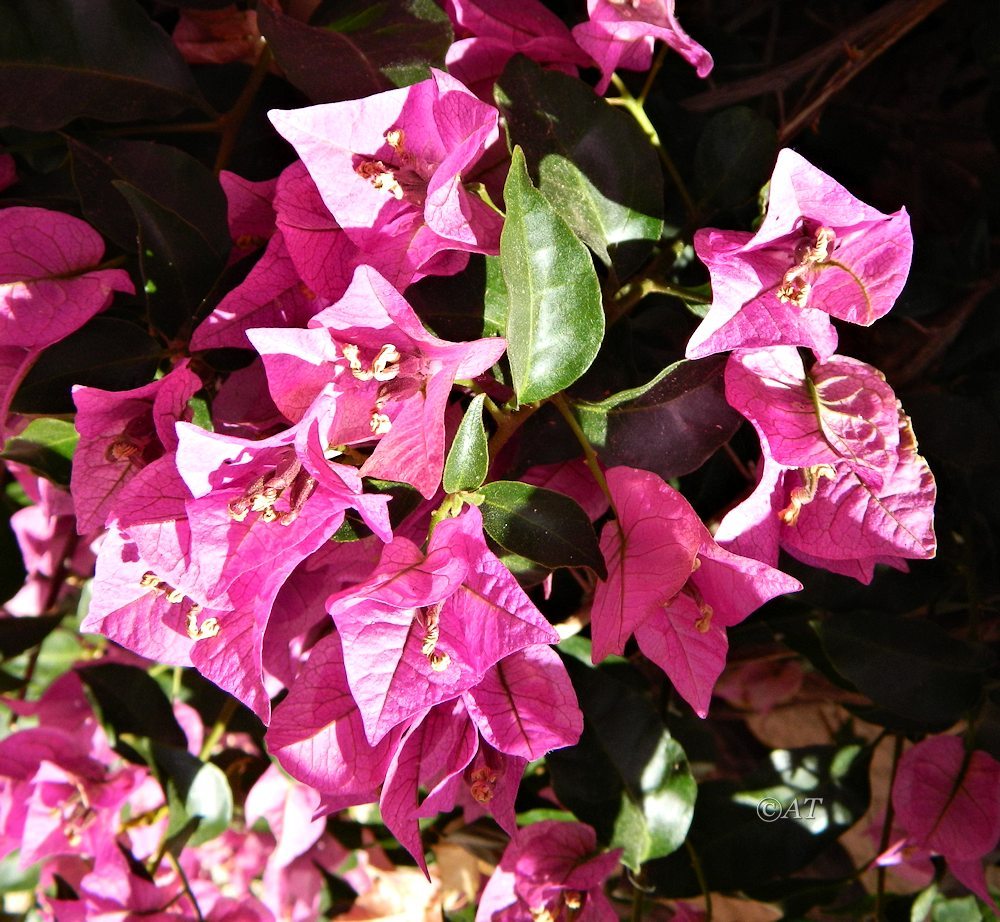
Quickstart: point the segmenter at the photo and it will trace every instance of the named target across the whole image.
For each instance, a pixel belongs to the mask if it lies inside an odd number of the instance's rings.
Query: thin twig
[[[241,93],[231,110],[219,119],[223,127],[223,132],[214,167],[214,172],[217,176],[228,164],[233,152],[239,132],[259,89],[268,73],[272,58],[270,48],[265,45]]]

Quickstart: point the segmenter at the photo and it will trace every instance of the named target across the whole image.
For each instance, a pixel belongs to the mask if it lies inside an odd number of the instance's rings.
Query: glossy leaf
[[[86,219],[125,250],[134,250],[136,243],[136,217],[128,201],[111,188],[114,181],[126,182],[202,233],[209,248],[220,254],[228,253],[230,240],[226,217],[227,209],[226,199],[219,182],[202,163],[180,150],[167,144],[119,139],[93,141],[87,144],[75,138],[68,138],[73,178]]]
[[[452,33],[449,20],[431,0],[391,0],[377,4],[341,0],[341,2],[321,4],[308,25],[263,4],[257,9],[260,28],[290,82],[317,104],[364,97],[398,86],[409,85],[427,77],[429,66],[443,67],[445,51],[451,43]],[[316,60],[336,60],[336,66],[316,67]]]
[[[682,845],[691,822],[698,790],[682,747],[663,725],[645,698],[613,678],[605,669],[593,669],[572,660],[567,665],[585,716],[584,734],[579,745],[547,756],[557,797],[581,819],[595,827],[601,837],[623,850],[622,862],[636,871],[646,861],[668,855]]]
[[[443,477],[443,485],[446,493],[455,493],[464,490],[474,490],[481,486],[487,475],[489,460],[487,439],[482,417],[485,395],[481,394],[473,398],[456,433],[445,462]]]
[[[105,722],[112,727],[116,734],[130,734],[151,739],[169,746],[186,747],[187,740],[173,712],[170,702],[154,679],[140,668],[119,663],[103,663],[79,668],[78,673],[99,704]]]
[[[197,820],[197,826],[187,844],[198,845],[208,841],[223,833],[232,821],[233,807],[233,794],[226,776],[218,766],[210,762],[203,762],[186,750],[154,742],[151,748],[153,759],[171,803],[171,829],[175,832],[188,826],[191,820]]]
[[[698,189],[704,202],[716,208],[732,208],[753,200],[760,186],[766,181],[768,172],[774,161],[777,139],[774,125],[747,107],[735,107],[716,114],[708,123],[699,140],[695,154],[695,172]]]
[[[818,746],[772,751],[752,776],[741,783],[717,780],[702,782],[688,840],[700,863],[699,874],[694,869],[687,849],[646,865],[647,878],[659,895],[680,899],[701,894],[703,885],[712,891],[751,890],[793,873],[826,849],[866,812],[869,802],[868,772],[870,751],[853,743],[842,747]],[[766,822],[761,816],[776,817]]]
[[[927,619],[906,619],[881,613],[852,612],[837,614],[816,627],[826,653],[839,673],[849,680],[879,708],[889,711],[930,730],[942,730],[962,717],[978,698],[985,675],[994,659],[985,648],[952,637]]]
[[[587,370],[597,353],[604,336],[604,318],[599,285],[589,252],[530,180],[522,150],[515,148],[503,195],[508,209],[501,238],[500,261],[509,299],[506,327],[507,349],[517,398],[521,404],[541,400],[569,386]]]
[[[0,455],[1,458],[26,465],[39,475],[55,483],[65,485],[69,483],[72,457],[79,437],[72,423],[57,419],[36,419],[16,437],[8,439]]]
[[[162,351],[160,345],[138,326],[117,318],[98,316],[74,333],[45,350],[25,376],[13,398],[11,408],[13,412],[32,414],[67,414],[75,412],[71,391],[72,385],[79,384],[110,390],[126,390],[140,386],[152,380]]]
[[[207,108],[184,61],[162,29],[150,20],[139,5],[131,0],[10,0],[0,7],[0,77],[5,89],[0,106],[0,123],[40,132],[58,128],[81,116],[112,122],[123,122],[146,118],[163,120],[192,107]]]
[[[58,626],[62,619],[63,615],[46,615],[37,617],[0,618],[0,655],[4,659],[9,659],[39,644]]]
[[[726,403],[724,381],[725,357],[713,357],[705,360],[677,362],[665,369],[645,385],[624,391],[595,403],[579,401],[574,404],[574,412],[602,462],[608,466],[626,465],[651,471],[666,479],[684,475],[698,468],[736,432],[742,418]]]
[[[585,512],[576,502],[560,493],[514,481],[495,481],[482,488],[485,499],[481,507],[484,528],[491,538],[507,550],[550,568],[586,566],[605,579],[607,572],[594,530]]]
[[[155,327],[168,336],[176,335],[195,314],[225,266],[229,240],[226,228],[224,197],[217,183],[203,182],[199,190],[205,201],[196,218],[181,214],[129,183],[115,180],[112,185],[122,194],[132,210],[138,225],[139,251],[149,318]]]
[[[657,155],[636,120],[619,108],[613,107],[580,81],[560,72],[543,70],[527,57],[515,56],[497,84],[497,102],[506,118],[511,142],[522,147],[531,174],[540,191],[569,226],[606,266],[614,263],[619,269],[633,266],[651,251],[651,241],[658,241],[662,228],[663,198],[662,170]]]

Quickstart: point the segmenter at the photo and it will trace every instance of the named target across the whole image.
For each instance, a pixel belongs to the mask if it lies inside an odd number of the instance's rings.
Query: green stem
[[[179,861],[173,854],[168,852],[166,856],[180,879],[182,887],[192,904],[198,922],[204,922],[204,917],[194,893]]]
[[[661,44],[656,57],[648,73],[643,86],[636,101],[640,107],[644,107],[649,94],[665,59],[669,47],[665,44]]]
[[[585,462],[592,475],[608,501],[611,510],[615,517],[616,525],[623,548],[625,541],[624,531],[621,525],[620,518],[606,478],[600,467],[596,452],[580,426],[567,401],[561,392],[550,398],[552,403],[563,417],[583,450]]]
[[[658,133],[650,120],[643,107],[644,98],[640,100],[633,97],[624,82],[617,74],[613,74],[611,79],[613,84],[619,93],[619,97],[607,101],[622,106],[635,118],[656,151],[679,193],[688,219],[693,221],[697,213],[694,203],[678,170],[659,139]]]
[[[607,326],[612,326],[648,295],[656,293],[665,294],[695,303],[704,304],[711,303],[702,294],[691,289],[672,285],[653,278],[643,278],[628,285],[619,295],[612,299],[606,310],[606,318]]]
[[[220,119],[223,129],[222,136],[214,167],[214,172],[217,176],[228,165],[234,149],[239,132],[256,95],[268,73],[272,58],[270,48],[265,45],[241,93],[231,110]]]
[[[499,416],[495,414],[496,407],[490,408],[491,401],[487,400],[485,405],[497,423],[497,430],[490,439],[488,447],[488,454],[491,462],[495,460],[501,450],[526,420],[543,406],[542,401],[523,405],[510,412],[499,411]]]
[[[700,888],[705,899],[705,913],[704,922],[712,922],[713,912],[711,894],[697,853],[689,840],[685,840],[684,844],[688,852],[697,881]]]
[[[225,701],[209,734],[204,741],[198,756],[201,761],[206,761],[225,732],[229,722],[235,714],[238,707],[238,701],[231,697]]]

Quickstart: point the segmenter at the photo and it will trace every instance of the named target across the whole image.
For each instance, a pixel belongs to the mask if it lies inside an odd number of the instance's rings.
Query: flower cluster
[[[906,280],[912,247],[907,214],[881,215],[789,149],[779,152],[765,217],[756,233],[702,229],[693,247],[711,275],[712,305],[688,342],[685,366],[730,351],[718,392],[757,432],[761,452],[756,487],[711,530],[671,477],[686,475],[600,457],[579,421],[586,408],[567,391],[595,361],[608,303],[623,304],[635,288],[611,256],[617,245],[663,246],[659,231],[571,171],[558,177],[622,223],[602,243],[603,280],[548,173],[537,181],[509,149],[492,87],[516,53],[561,76],[596,69],[599,96],[614,82],[634,109],[616,70],[648,70],[658,40],[706,76],[713,58],[678,25],[673,0],[592,0],[573,29],[537,1],[443,0],[456,39],[427,79],[353,99],[269,112],[269,127],[292,146],[295,160],[263,182],[218,169],[232,246],[220,255],[220,276],[182,324],[165,333],[148,305],[142,319],[160,338],[155,372],[118,390],[74,385],[76,438],[67,492],[38,477],[35,453],[4,462],[30,504],[10,518],[28,576],[3,613],[11,618],[55,612],[92,575],[79,629],[111,640],[109,659],[174,667],[174,693],[187,666],[234,698],[263,729],[237,742],[268,768],[252,781],[227,831],[188,845],[169,815],[181,799],[156,739],[142,753],[130,727],[109,739],[73,671],[34,702],[10,701],[15,727],[0,743],[0,857],[19,849],[22,866],[43,862],[46,910],[57,918],[317,919],[326,875],[341,873],[362,891],[375,885],[330,833],[326,817],[367,803],[429,879],[427,821],[459,808],[468,824],[488,814],[512,839],[481,895],[477,920],[612,920],[618,915],[604,889],[623,853],[602,850],[590,825],[546,819],[526,824],[517,802],[526,767],[585,738],[585,697],[555,645],[589,629],[568,654],[596,665],[622,655],[659,668],[691,712],[705,719],[715,695],[739,704],[776,675],[738,669],[720,688],[732,629],[769,601],[803,586],[779,567],[781,550],[803,563],[870,582],[877,567],[934,556],[934,480],[893,391],[875,367],[837,353],[835,320],[867,326],[889,311]],[[137,291],[156,295],[154,239],[140,216],[143,288],[118,260],[104,263],[104,240],[85,220],[19,204],[0,211],[0,430],[30,444],[30,404],[15,399],[40,357],[113,304],[127,314]],[[248,61],[262,78],[272,53],[259,34],[284,13],[263,2],[256,11],[183,12],[173,40],[190,61]],[[978,864],[998,835],[991,810],[974,845],[962,849],[910,809],[924,787],[909,755],[893,795],[911,846],[945,855],[956,875],[987,897]],[[441,290],[464,292],[485,264],[484,314],[473,335],[454,337],[420,306]],[[549,466],[521,450],[525,419],[561,413],[578,444]],[[171,758],[203,765],[219,736],[203,738],[201,718],[177,701],[171,716],[185,731]],[[622,781],[618,837],[669,785],[639,776]],[[573,296],[567,277],[594,293],[594,319],[581,334],[559,300]],[[661,775],[688,770],[664,728],[653,746]],[[562,568],[573,614],[558,621],[548,604]],[[645,832],[648,850],[629,867],[665,856],[670,831]],[[792,667],[780,689],[756,693],[768,706],[797,691],[803,675]],[[974,757],[972,784],[996,789],[997,766]],[[533,363],[539,400],[518,390],[522,370]],[[958,778],[956,743],[932,754]],[[535,784],[529,796],[558,803],[562,793]],[[441,313],[463,314],[459,296],[445,295]],[[580,357],[577,340],[598,337],[593,353]],[[727,437],[704,439],[712,453]]]

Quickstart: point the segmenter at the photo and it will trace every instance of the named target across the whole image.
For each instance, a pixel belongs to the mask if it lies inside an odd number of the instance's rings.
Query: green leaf
[[[68,414],[76,412],[72,397],[72,385],[78,384],[116,391],[132,389],[152,381],[162,350],[161,345],[135,324],[113,317],[97,316],[83,327],[44,351],[23,379],[12,401],[11,408],[13,412],[44,415]]]
[[[71,159],[73,180],[86,220],[126,251],[134,251],[136,244],[136,217],[126,198],[116,193],[112,186],[115,181],[126,182],[202,233],[207,246],[219,256],[225,257],[230,247],[226,197],[217,179],[202,163],[183,151],[166,144],[122,139],[92,141],[86,144],[74,138],[67,138]]]
[[[45,418],[33,420],[18,436],[7,440],[1,453],[0,458],[26,465],[35,473],[57,484],[69,485],[72,459],[79,437],[73,424],[65,420]]]
[[[14,125],[34,131],[46,131],[63,126],[76,118],[85,117],[111,122],[125,122],[148,118],[162,121],[192,107],[207,108],[186,65],[167,34],[150,19],[135,0],[8,0],[0,6],[0,82],[5,90],[0,96],[0,127]]]
[[[485,395],[481,394],[473,398],[455,435],[444,466],[443,485],[446,492],[450,494],[461,491],[474,490],[481,486],[487,475],[489,459],[487,438],[482,418]]]
[[[550,568],[587,566],[604,580],[607,572],[594,529],[582,508],[572,499],[554,491],[515,481],[494,481],[482,487],[485,500],[481,506],[484,528],[491,538],[507,550]]]
[[[605,328],[600,288],[589,252],[540,192],[531,184],[522,150],[515,147],[504,191],[507,214],[501,237],[500,252],[501,266],[509,297],[506,327],[507,351],[518,401],[523,404],[541,400],[569,386],[587,370],[600,348]]]
[[[777,134],[771,122],[746,107],[735,107],[718,113],[709,120],[697,144],[694,163],[697,188],[703,202],[717,208],[732,208],[754,200],[762,184],[766,181],[774,162],[777,148]]]
[[[63,618],[62,614],[32,617],[0,618],[0,655],[4,659],[11,658],[42,643],[59,624]]]
[[[187,739],[174,714],[169,700],[154,679],[137,667],[116,663],[103,663],[79,668],[78,673],[97,701],[105,722],[114,730],[116,735],[129,734],[150,739],[168,746],[186,748]]]
[[[724,372],[727,357],[723,355],[692,361],[682,360],[669,366],[644,385],[621,392],[596,403],[580,401],[573,404],[575,415],[602,462],[607,466],[626,465],[651,471],[666,479],[684,475],[698,469],[720,446],[731,438],[741,423],[741,416],[725,401]]]
[[[201,211],[183,214],[127,182],[116,180],[111,183],[127,201],[138,224],[139,254],[149,318],[155,328],[168,336],[175,336],[195,314],[224,269],[229,248],[228,232],[223,237],[219,232],[219,219],[225,215],[225,198],[217,182],[202,182],[198,187],[205,203]]]
[[[745,890],[751,896],[774,880],[785,878],[821,854],[867,811],[869,804],[869,775],[870,750],[854,743],[842,746],[816,746],[772,751],[752,775],[741,782],[717,780],[703,782],[699,787],[698,800],[687,840],[697,855],[706,888],[718,892]],[[702,884],[686,850],[646,864],[645,875],[660,896],[684,899],[702,893]]]
[[[580,819],[593,825],[602,839],[623,850],[622,862],[635,871],[647,861],[669,855],[683,844],[691,822],[698,790],[682,747],[670,734],[645,698],[614,678],[607,668],[593,668],[572,659],[566,663],[585,717],[585,730],[578,746],[550,753],[547,759],[557,797]]]
[[[484,301],[483,335],[503,335],[506,331],[509,306],[509,293],[504,279],[500,256],[486,256],[485,260],[486,270]]]
[[[943,730],[965,715],[979,697],[986,674],[996,660],[987,649],[952,637],[934,623],[924,619],[908,619],[881,613],[859,611],[838,614],[815,626],[827,655],[835,668],[861,692],[870,698],[876,707],[891,713],[879,715],[879,722],[894,726],[892,715],[905,718],[904,729],[922,728],[933,731]]]
[[[573,230],[605,265],[614,265],[620,270],[637,265],[648,255],[662,231],[663,197],[662,171],[657,154],[634,118],[594,94],[591,88],[579,80],[562,73],[546,70],[519,54],[510,60],[496,87],[496,100],[506,119],[511,143],[522,147],[532,178],[537,181],[538,189]]]
[[[210,762],[203,762],[185,749],[152,742],[151,753],[158,775],[170,802],[170,826],[167,837],[183,834],[185,844],[198,845],[211,840],[225,831],[231,822],[233,813],[233,794],[226,776],[218,766]],[[197,822],[196,828],[192,828],[192,819]]]
[[[450,23],[443,11],[430,0],[382,0],[374,4],[361,0],[336,0],[320,4],[308,25],[262,3],[258,9],[258,21],[262,32],[289,81],[316,103],[332,102],[366,96],[398,86],[408,85],[428,77],[430,66],[444,68],[444,57],[453,37]],[[336,61],[336,66],[318,67],[316,61]]]

